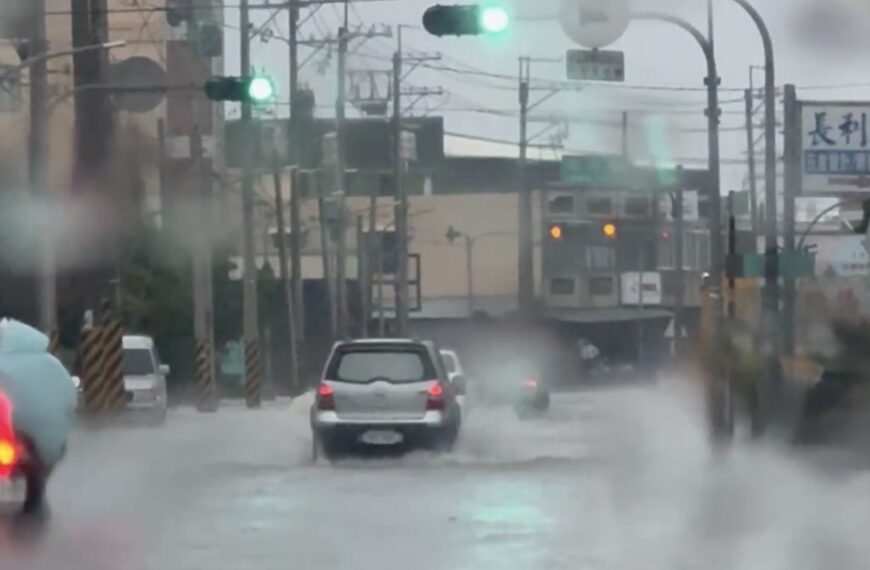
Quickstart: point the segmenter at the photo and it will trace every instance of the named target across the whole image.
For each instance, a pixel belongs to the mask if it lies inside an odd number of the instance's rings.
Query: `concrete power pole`
[[[305,338],[304,295],[301,262],[301,221],[299,212],[301,197],[300,193],[301,171],[303,167],[301,138],[299,133],[301,108],[299,97],[299,89],[298,74],[299,70],[298,49],[299,8],[295,1],[291,1],[288,12],[289,16],[289,84],[291,113],[290,118],[290,154],[298,167],[292,171],[290,195],[290,220],[291,232],[294,237],[291,247],[292,276],[294,313],[297,319],[296,330],[296,340],[301,343]]]
[[[348,303],[346,270],[347,258],[347,225],[345,208],[346,186],[345,128],[346,86],[346,63],[348,47],[348,2],[344,4],[344,22],[338,33],[338,93],[336,103],[336,151],[337,219],[336,230],[337,251],[336,284],[337,288],[338,330],[339,339],[348,335]]]
[[[754,116],[753,97],[753,90],[750,88],[745,91],[745,106],[746,120],[748,164],[750,212],[751,228],[753,239],[753,251],[757,248],[756,237],[758,234],[758,213],[756,168],[755,153],[755,142],[753,120]]]
[[[678,360],[682,354],[684,322],[683,317],[685,300],[684,263],[684,205],[683,172],[682,167],[677,167],[677,183],[675,195],[674,210],[675,229],[674,244],[675,250],[676,302],[674,316],[674,338],[675,350]]]
[[[189,182],[198,186],[198,192],[194,192],[202,202],[197,210],[196,226],[193,233],[193,288],[194,310],[194,332],[196,343],[197,405],[198,410],[204,412],[215,412],[218,406],[218,398],[214,372],[213,298],[211,288],[212,270],[211,247],[210,239],[213,221],[209,181],[211,176],[206,167],[203,152],[203,143],[198,118],[196,118],[190,142],[191,158],[195,165],[194,174],[188,178]],[[194,113],[196,106],[192,105]]]
[[[800,114],[795,85],[787,84],[784,89],[784,122],[786,126],[785,135],[784,158],[785,163],[783,221],[783,244],[786,254],[795,255],[796,251],[795,229],[796,217],[795,213],[796,197],[799,193],[801,160],[800,152],[801,132],[795,126],[799,124]],[[784,279],[782,318],[782,341],[783,353],[787,356],[793,356],[796,348],[796,322],[797,286],[795,277],[791,274]]]
[[[48,187],[47,132],[47,96],[48,82],[46,61],[42,59],[30,66],[30,112],[29,145],[29,182],[33,193],[44,201],[43,206],[50,206],[51,194]],[[39,259],[39,321],[41,329],[52,339],[52,349],[56,349],[57,331],[56,271],[55,264],[53,232],[46,223],[40,230],[41,248]],[[29,57],[39,57],[47,52],[45,12],[45,0],[31,0],[32,12],[32,28],[29,37]]]
[[[409,253],[407,216],[408,212],[408,198],[403,178],[404,174],[404,161],[401,142],[402,130],[402,108],[401,87],[403,55],[402,44],[402,27],[398,26],[398,40],[397,49],[393,57],[393,147],[394,177],[396,200],[396,210],[395,215],[398,246],[397,251],[396,306],[397,336],[407,336],[408,332],[409,305],[408,292],[408,257]]]
[[[295,389],[300,388],[297,339],[296,328],[297,323],[294,311],[294,297],[289,274],[287,258],[288,256],[286,239],[287,235],[284,220],[284,204],[282,188],[282,177],[276,155],[273,161],[273,181],[274,187],[276,219],[279,238],[278,242],[279,256],[279,272],[287,307],[288,329],[290,356],[290,385]],[[291,233],[295,241],[296,233]]]
[[[246,402],[249,408],[258,408],[261,404],[261,369],[257,290],[257,269],[255,261],[254,240],[254,229],[255,221],[254,212],[253,163],[253,144],[244,144],[242,155],[243,264],[243,332],[245,351]],[[251,71],[250,60],[249,8],[248,0],[241,0],[240,5],[241,51],[240,56],[242,76],[249,76]],[[241,125],[242,132],[249,142],[254,135],[251,104],[242,102]]]
[[[518,225],[518,239],[519,243],[518,260],[518,300],[521,313],[528,316],[532,309],[534,294],[534,275],[532,225],[532,199],[529,185],[527,167],[529,94],[530,58],[521,57],[519,61],[519,95],[520,113],[518,210],[519,214]]]

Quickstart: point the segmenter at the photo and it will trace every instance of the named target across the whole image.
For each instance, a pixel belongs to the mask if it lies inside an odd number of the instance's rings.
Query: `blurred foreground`
[[[7,524],[0,540],[0,567],[11,570],[213,570],[309,568],[404,569],[411,560],[416,568],[617,569],[865,569],[870,549],[863,530],[870,524],[870,475],[844,451],[795,449],[740,443],[723,455],[710,452],[700,395],[688,383],[664,378],[657,386],[617,386],[554,394],[551,411],[543,418],[521,422],[509,408],[470,410],[456,451],[443,456],[421,451],[402,456],[353,457],[334,465],[310,462],[309,397],[279,401],[254,412],[228,402],[215,416],[182,409],[171,414],[166,429],[130,428],[77,434],[50,490],[53,514],[45,523],[28,526]]]

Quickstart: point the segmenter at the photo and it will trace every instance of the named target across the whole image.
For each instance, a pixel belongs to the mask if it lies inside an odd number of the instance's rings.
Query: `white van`
[[[153,340],[150,336],[136,335],[123,335],[123,368],[125,389],[128,393],[129,400],[127,406],[128,411],[138,413],[147,414],[148,418],[155,423],[161,424],[165,421],[167,410],[167,393],[166,378],[169,373],[169,366],[161,363]]]

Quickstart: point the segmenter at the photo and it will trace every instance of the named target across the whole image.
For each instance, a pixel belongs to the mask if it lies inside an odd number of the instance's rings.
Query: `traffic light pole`
[[[723,372],[721,353],[724,337],[724,311],[722,295],[724,252],[722,225],[720,177],[720,156],[719,133],[720,113],[718,91],[719,79],[713,44],[696,28],[684,20],[666,13],[656,12],[638,12],[633,15],[633,19],[666,22],[677,26],[692,35],[702,49],[707,65],[707,75],[705,82],[707,89],[707,106],[706,113],[708,125],[708,172],[710,180],[709,195],[709,218],[711,242],[710,294],[712,298],[714,310],[712,343],[711,352],[713,365],[712,369],[714,390],[713,428],[715,437],[730,437],[733,425],[730,420],[731,414],[730,386]]]
[[[245,343],[246,399],[248,407],[257,408],[261,405],[260,382],[260,345],[258,319],[257,290],[257,269],[255,261],[254,240],[254,225],[253,152],[254,144],[244,144],[242,151],[242,179],[241,183],[243,219],[242,237],[243,247],[243,335]],[[244,78],[250,75],[250,41],[249,0],[240,0],[240,25],[241,31],[240,52],[241,74]],[[242,101],[241,106],[241,128],[247,141],[253,140],[252,108],[250,101]]]

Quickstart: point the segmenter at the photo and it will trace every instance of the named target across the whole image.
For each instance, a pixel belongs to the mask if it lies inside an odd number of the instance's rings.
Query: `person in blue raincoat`
[[[46,484],[53,470],[65,455],[68,437],[74,420],[76,403],[76,391],[72,378],[60,361],[48,352],[49,339],[36,329],[15,320],[3,319],[0,323],[0,390],[11,402],[13,428],[27,450],[21,470],[27,484],[24,510],[40,510],[44,505]]]

